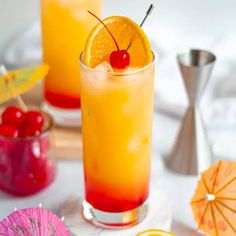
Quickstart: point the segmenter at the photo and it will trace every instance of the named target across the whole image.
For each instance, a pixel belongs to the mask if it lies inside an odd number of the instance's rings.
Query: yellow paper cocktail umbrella
[[[12,98],[15,97],[20,106],[25,110],[25,106],[22,100],[19,96],[24,93],[31,89],[38,81],[44,79],[48,72],[49,68],[49,67],[45,64],[34,67],[18,69],[13,71],[7,71],[5,67],[6,66],[1,65],[0,68],[0,104],[7,101]]]
[[[236,236],[236,162],[220,161],[218,164],[214,165],[204,172],[201,177],[199,181],[193,197],[191,203],[193,213],[195,219],[198,224],[199,229],[205,232],[209,235],[216,236]]]

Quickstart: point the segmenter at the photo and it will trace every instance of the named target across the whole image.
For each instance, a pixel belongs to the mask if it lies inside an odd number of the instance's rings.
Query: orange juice
[[[150,172],[152,137],[154,73],[154,61],[145,67],[137,69],[127,70],[121,73],[103,72],[87,67],[81,61],[81,81],[82,115],[83,152],[85,179],[86,202],[99,211],[115,213],[129,211],[138,207],[145,203],[148,196],[149,188]]]
[[[85,41],[89,33],[96,22],[87,12],[88,9],[99,15],[101,6],[101,0],[41,0],[42,22],[42,34],[43,56],[44,62],[50,65],[50,71],[45,81],[45,98],[50,105],[61,108],[74,109],[80,108],[80,93],[79,58],[80,53],[84,47]]]

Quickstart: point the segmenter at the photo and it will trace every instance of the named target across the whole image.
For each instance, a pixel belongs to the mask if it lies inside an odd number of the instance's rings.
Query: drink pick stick
[[[155,5],[151,4],[148,9],[145,15],[145,16],[142,21],[140,25],[140,27],[142,27],[148,17],[149,16],[150,16],[154,8],[154,6]],[[132,40],[126,50],[128,51],[130,47],[132,44],[133,40]]]
[[[21,96],[19,95],[14,97],[18,105],[24,112],[28,111],[28,109]],[[4,76],[8,74],[8,72],[5,66],[4,65],[0,65],[0,75],[3,75]],[[12,90],[12,88],[9,89]]]
[[[148,9],[145,16],[140,25],[140,27],[142,27],[148,17],[149,16],[150,16],[154,8],[154,6],[155,5],[151,4]]]

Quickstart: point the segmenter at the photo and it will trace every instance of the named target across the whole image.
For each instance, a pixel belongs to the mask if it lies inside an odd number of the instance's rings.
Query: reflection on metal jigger
[[[166,160],[166,164],[169,169],[182,174],[193,175],[198,174],[210,166],[212,162],[212,155],[208,143],[204,126],[202,120],[199,108],[198,107],[201,97],[204,91],[212,71],[216,58],[211,52],[201,50],[191,49],[189,52],[177,55],[177,59],[189,100],[189,106],[184,116],[182,124],[177,137],[176,143],[170,155]]]

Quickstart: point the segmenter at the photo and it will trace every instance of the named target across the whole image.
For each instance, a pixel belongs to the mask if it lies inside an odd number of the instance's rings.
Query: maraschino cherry
[[[2,114],[2,124],[6,124],[11,125],[17,127],[17,128],[21,126],[22,122],[23,122],[24,116],[23,112],[18,108],[14,106],[10,106],[6,108]]]
[[[89,10],[88,12],[96,18],[106,29],[109,33],[113,40],[116,46],[117,50],[112,52],[110,55],[110,63],[113,68],[120,69],[124,69],[130,65],[130,56],[127,50],[120,50],[119,46],[116,40],[111,32],[101,19],[91,12]]]
[[[16,138],[21,137],[28,137],[39,136],[42,132],[45,121],[43,114],[37,111],[29,111],[25,113],[21,110],[19,108],[12,106],[10,106],[5,109],[2,114],[1,119],[2,117],[2,122],[0,125],[0,135],[2,135],[8,137]]]
[[[42,128],[44,124],[44,117],[40,112],[34,111],[29,111],[24,114],[24,122],[21,128],[21,136],[26,137],[33,136],[37,136],[41,134]]]
[[[129,51],[123,50],[119,50],[121,51],[113,51],[110,56],[110,63],[113,68],[122,69],[127,68],[125,67],[129,66],[130,62],[130,56],[128,52]]]
[[[1,124],[0,127],[0,135],[2,135],[6,137],[13,138],[17,138],[19,133],[17,128],[12,125],[8,124]]]
[[[40,112],[36,111],[27,111],[29,112],[25,113],[25,117],[24,121],[29,127],[29,125],[38,129],[41,129],[44,123],[44,117]]]

